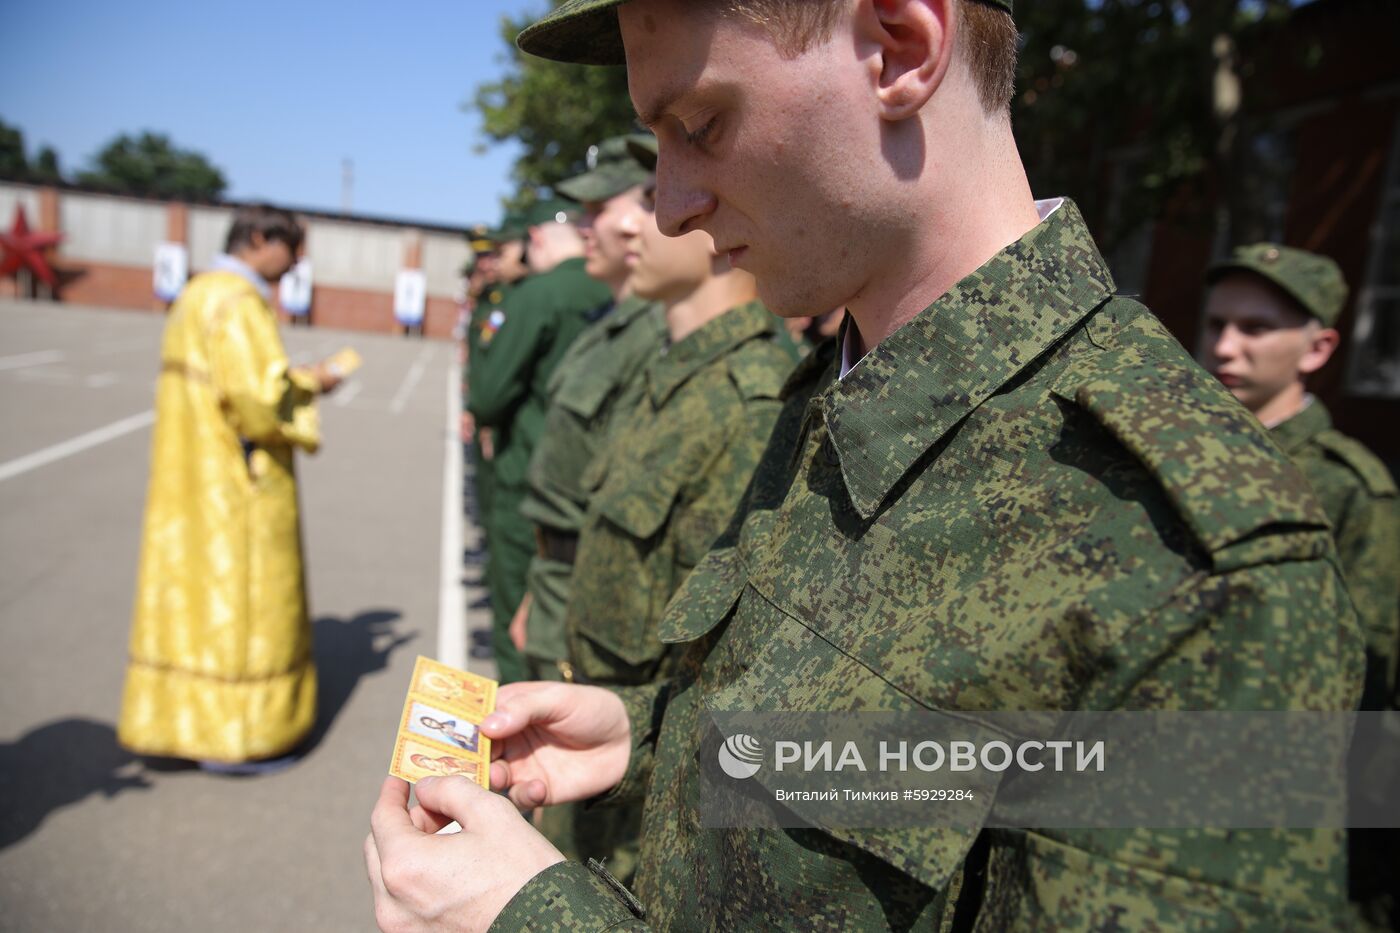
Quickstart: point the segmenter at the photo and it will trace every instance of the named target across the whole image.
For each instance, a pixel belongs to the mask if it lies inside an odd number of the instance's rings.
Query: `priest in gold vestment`
[[[219,771],[294,753],[315,724],[317,686],[305,589],[294,456],[296,447],[314,453],[320,441],[315,398],[339,381],[328,365],[290,367],[269,302],[270,286],[294,264],[303,231],[289,212],[261,206],[242,208],[234,218],[225,254],[216,258],[212,270],[192,278],[172,307],[163,336],[149,485],[126,680],[118,733],[122,746],[143,755],[189,759]]]

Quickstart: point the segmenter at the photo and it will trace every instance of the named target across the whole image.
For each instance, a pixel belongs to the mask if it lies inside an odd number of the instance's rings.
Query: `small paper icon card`
[[[420,655],[416,662],[402,714],[389,770],[391,774],[413,783],[424,777],[439,775],[462,775],[489,789],[490,740],[479,732],[479,724],[494,708],[498,683],[486,678],[450,667]]]

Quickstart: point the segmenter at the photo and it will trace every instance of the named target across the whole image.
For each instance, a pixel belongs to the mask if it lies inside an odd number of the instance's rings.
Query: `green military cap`
[[[514,240],[522,239],[527,231],[529,225],[523,212],[511,211],[505,214],[499,227],[491,233],[491,237],[498,245]]]
[[[1248,272],[1261,276],[1280,288],[1297,302],[1306,313],[1320,321],[1326,327],[1334,326],[1340,315],[1348,290],[1339,267],[1330,258],[1306,251],[1270,243],[1259,243],[1237,248],[1229,259],[1214,263],[1206,272],[1206,282],[1212,285],[1232,272]]]
[[[557,197],[551,197],[537,201],[523,211],[523,223],[528,228],[555,222],[560,223],[571,222],[578,216],[579,208],[577,203]]]
[[[555,188],[558,193],[580,202],[602,202],[614,197],[646,181],[648,172],[639,165],[629,152],[629,136],[618,136],[589,148],[587,158],[588,171],[559,183]],[[637,134],[637,139],[652,138],[648,135]]]
[[[529,26],[518,35],[517,44],[522,51],[545,58],[559,61],[586,64],[609,65],[626,64],[615,8],[628,0],[566,0],[558,8]],[[979,0],[985,4],[1012,13],[1012,0]]]
[[[628,137],[627,146],[630,155],[634,161],[648,173],[654,172],[658,159],[658,144],[655,136],[648,135],[642,136]]]

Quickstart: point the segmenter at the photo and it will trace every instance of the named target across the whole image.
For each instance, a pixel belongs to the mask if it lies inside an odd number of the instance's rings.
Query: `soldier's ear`
[[[1318,328],[1311,336],[1308,347],[1299,363],[1299,372],[1304,375],[1309,375],[1318,371],[1328,362],[1340,343],[1340,333],[1334,328]]]
[[[950,67],[957,25],[953,0],[858,0],[854,14],[854,26],[858,40],[871,53],[867,59],[882,119],[893,122],[915,116],[942,83]]]

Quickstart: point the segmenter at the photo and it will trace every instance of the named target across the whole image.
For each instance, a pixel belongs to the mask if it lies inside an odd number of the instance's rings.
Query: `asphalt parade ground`
[[[294,362],[309,362],[349,345],[361,352],[365,366],[321,404],[323,445],[319,455],[299,458],[304,538],[320,685],[319,721],[305,760],[275,775],[238,778],[153,766],[120,750],[115,740],[145,495],[162,315],[0,300],[0,645],[0,930],[133,931],[373,930],[374,924],[361,853],[369,810],[386,769],[412,664],[419,653],[462,664],[470,639],[467,627],[488,625],[480,609],[464,621],[463,607],[480,595],[473,567],[462,568],[461,554],[476,544],[476,531],[461,509],[461,446],[456,440],[457,361],[448,342],[324,330],[283,328],[283,339]],[[472,662],[472,670],[492,675],[490,663]]]

